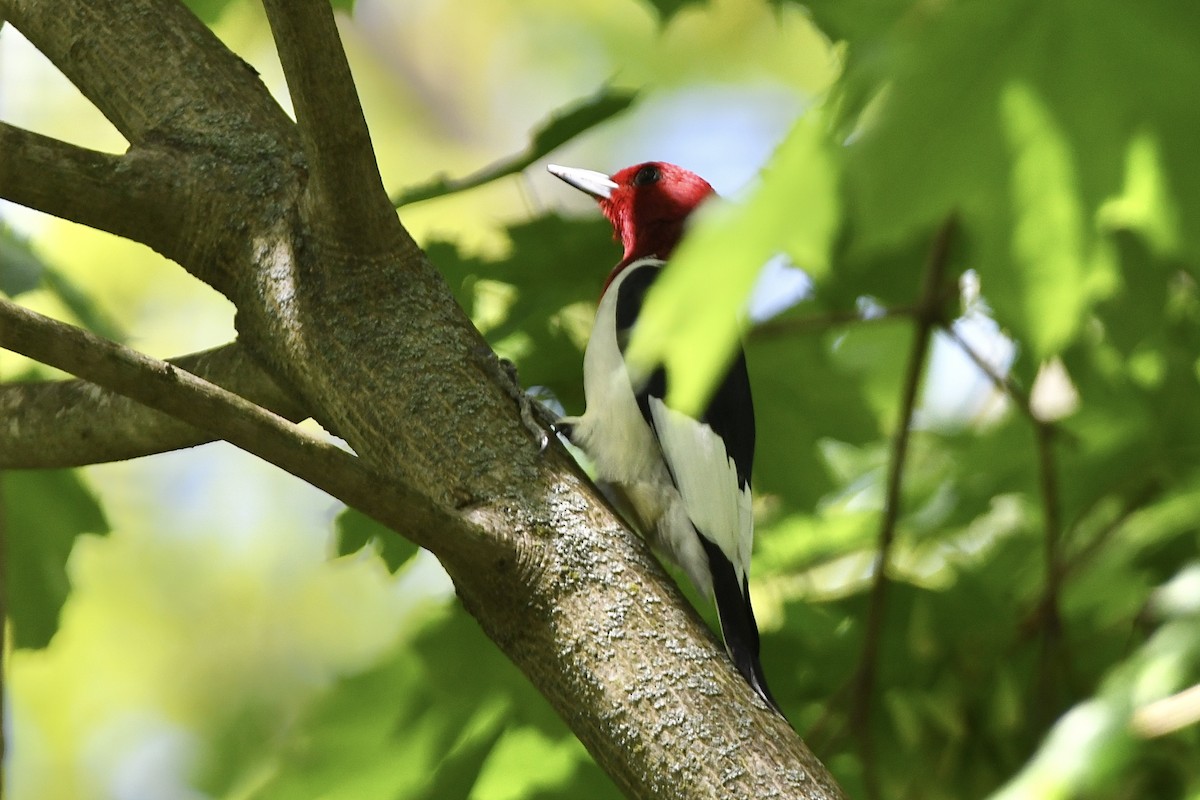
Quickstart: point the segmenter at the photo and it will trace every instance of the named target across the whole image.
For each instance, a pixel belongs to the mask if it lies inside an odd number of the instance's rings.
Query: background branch
[[[67,380],[0,384],[0,417],[7,423],[0,427],[0,469],[62,468],[127,459],[198,445],[214,439],[211,433],[85,380]],[[310,416],[293,397],[280,388],[236,342],[222,347],[169,360],[174,365],[294,422]]]
[[[902,503],[903,476],[915,406],[933,329],[944,317],[941,300],[945,297],[945,273],[956,221],[951,216],[941,226],[935,236],[923,275],[915,319],[915,329],[901,393],[900,408],[889,465],[884,506],[880,527],[877,561],[869,597],[863,647],[855,680],[854,704],[851,713],[851,724],[861,738],[868,793],[878,797],[879,789],[874,770],[870,721],[886,605],[889,559]]]
[[[1069,675],[1071,671],[1068,654],[1062,647],[1062,620],[1060,604],[1061,588],[1069,567],[1063,562],[1060,545],[1062,537],[1061,505],[1055,445],[1061,431],[1051,420],[1043,419],[1032,407],[1030,395],[1021,389],[1009,375],[1001,375],[950,325],[942,325],[943,329],[960,348],[991,381],[1014,402],[1033,427],[1037,460],[1038,484],[1043,514],[1043,557],[1045,574],[1041,598],[1032,618],[1042,636],[1035,703],[1038,715],[1052,714],[1054,709],[1055,677],[1059,665]],[[1096,541],[1102,541],[1107,536],[1099,536]]]

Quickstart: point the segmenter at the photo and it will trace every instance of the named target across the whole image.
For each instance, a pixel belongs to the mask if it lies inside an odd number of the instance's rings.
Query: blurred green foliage
[[[820,58],[838,60],[839,78],[805,113],[755,187],[705,218],[668,272],[644,355],[693,370],[678,401],[696,404],[740,332],[711,322],[743,307],[763,258],[784,251],[808,271],[814,286],[804,301],[750,335],[746,346],[761,432],[755,473],[758,531],[751,585],[763,630],[763,662],[783,709],[852,797],[1192,798],[1200,796],[1200,727],[1180,692],[1200,682],[1200,302],[1197,277],[1200,159],[1192,142],[1200,113],[1187,94],[1200,80],[1200,31],[1185,0],[1034,2],[812,0],[801,6],[830,41]],[[260,587],[234,556],[153,557],[149,600],[117,606],[161,639],[190,621],[207,621],[201,647],[226,631],[240,643],[171,684],[186,643],[129,646],[128,660],[171,687],[129,712],[162,714],[198,740],[174,770],[213,798],[606,798],[617,794],[566,728],[464,614],[429,587],[434,571],[425,555],[349,511],[335,522],[337,559],[307,561],[259,555],[275,582]],[[494,348],[517,364],[523,384],[549,387],[571,414],[582,410],[581,356],[600,282],[619,255],[603,220],[499,213],[503,244],[485,247],[465,232],[430,237],[427,253]],[[82,635],[75,626],[44,649],[66,594],[64,562],[77,533],[103,528],[103,516],[77,480],[58,474],[6,475],[11,606],[18,657],[12,667],[15,733],[61,758],[101,724],[55,694]],[[950,276],[977,275],[983,298],[967,298],[972,313],[990,313],[1017,349],[1007,396],[976,370],[926,370],[924,398],[972,384],[979,392],[957,419],[901,418],[900,397],[916,322],[912,315],[936,230],[953,214],[960,224],[948,261]],[[870,590],[894,432],[912,423],[873,692],[859,692]],[[98,541],[87,536],[72,559],[70,608],[85,616],[104,573]],[[665,41],[729,5],[673,1],[652,4]],[[675,70],[671,78],[747,56],[722,28],[697,39],[716,49]],[[610,118],[627,101],[602,95],[572,134]],[[621,55],[636,75],[653,71],[652,54],[635,45]],[[28,287],[31,260],[0,281],[0,287]],[[50,774],[15,755],[13,776]],[[593,6],[579,7],[579,20],[598,25]],[[780,18],[799,4],[774,2]],[[206,3],[208,21],[226,4]]]

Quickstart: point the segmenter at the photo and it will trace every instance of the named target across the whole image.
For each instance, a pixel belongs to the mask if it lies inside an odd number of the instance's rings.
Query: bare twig
[[[1045,575],[1042,597],[1039,603],[1042,638],[1042,646],[1039,654],[1038,685],[1035,702],[1040,714],[1048,719],[1056,712],[1054,698],[1055,676],[1058,665],[1070,676],[1071,670],[1069,655],[1064,647],[1060,598],[1064,572],[1061,562],[1060,546],[1062,534],[1061,510],[1055,446],[1055,427],[1049,423],[1038,422],[1034,427],[1038,459],[1038,481],[1043,510],[1043,547]]]
[[[306,190],[321,212],[322,229],[353,245],[356,252],[380,252],[394,246],[396,235],[404,235],[380,177],[366,123],[328,0],[265,0],[264,4],[294,107],[301,140],[311,176]]]
[[[1038,483],[1043,515],[1043,552],[1045,575],[1042,593],[1032,616],[1042,635],[1035,702],[1039,714],[1054,714],[1054,677],[1057,664],[1070,676],[1071,670],[1068,653],[1062,649],[1062,619],[1060,605],[1061,588],[1067,571],[1061,557],[1062,522],[1057,470],[1056,443],[1060,430],[1054,423],[1038,415],[1032,406],[1029,394],[1020,388],[1010,376],[999,374],[951,325],[942,325],[945,332],[991,381],[1014,402],[1033,427],[1037,457]]]
[[[996,389],[1009,397],[1029,420],[1035,424],[1046,424],[1036,416],[1031,407],[1029,395],[1009,375],[999,373],[955,328],[952,324],[943,324],[941,327],[944,332],[994,385]]]
[[[944,221],[936,235],[924,270],[915,317],[916,324],[900,401],[900,411],[890,457],[885,500],[880,529],[877,562],[869,598],[863,649],[854,682],[856,686],[851,715],[852,726],[861,739],[867,790],[870,796],[878,797],[879,790],[873,765],[870,720],[880,644],[886,608],[889,560],[901,507],[903,476],[915,406],[933,329],[942,321],[945,275],[950,245],[956,225],[952,215]]]
[[[1043,549],[1045,568],[1044,590],[1033,615],[1042,633],[1042,647],[1039,657],[1037,704],[1042,713],[1053,713],[1053,668],[1061,655],[1063,668],[1070,674],[1070,665],[1065,652],[1059,653],[1062,629],[1060,602],[1061,587],[1066,573],[1061,557],[1060,548],[1062,533],[1061,505],[1057,474],[1056,441],[1060,431],[1052,421],[1044,419],[1033,410],[1029,394],[1022,390],[1009,376],[999,374],[952,326],[944,325],[943,330],[993,383],[1013,401],[1033,426],[1038,462],[1038,481],[1043,513]]]
[[[461,536],[476,538],[467,523],[396,479],[386,479],[367,467],[358,457],[303,431],[281,417],[170,364],[152,358],[69,325],[48,318],[0,298],[0,346],[70,372],[209,432],[291,473],[404,534],[414,542],[436,552],[441,534],[452,528]]]
[[[0,384],[0,445],[0,469],[59,468],[121,460],[198,445],[213,440],[211,434],[81,379]],[[268,409],[294,422],[310,416],[304,408],[270,378],[238,343],[169,360],[174,365]]]

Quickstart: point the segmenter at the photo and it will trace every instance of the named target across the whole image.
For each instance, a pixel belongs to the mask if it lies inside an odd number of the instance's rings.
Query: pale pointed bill
[[[566,167],[554,164],[548,164],[547,169],[550,173],[572,186],[596,198],[605,199],[609,198],[613,190],[617,188],[617,184],[606,175],[596,171],[579,168]]]

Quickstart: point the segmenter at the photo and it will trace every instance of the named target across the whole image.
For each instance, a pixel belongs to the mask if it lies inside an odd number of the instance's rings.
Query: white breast
[[[575,424],[571,439],[593,460],[598,480],[618,485],[637,517],[633,522],[647,528],[642,532],[653,537],[652,542],[683,568],[702,593],[711,597],[711,579],[705,554],[690,520],[683,498],[675,487],[663,458],[660,444],[638,407],[630,374],[622,356],[616,333],[616,305],[621,283],[640,266],[663,263],[653,258],[633,263],[615,278],[601,300],[586,351],[584,375],[587,409]]]

